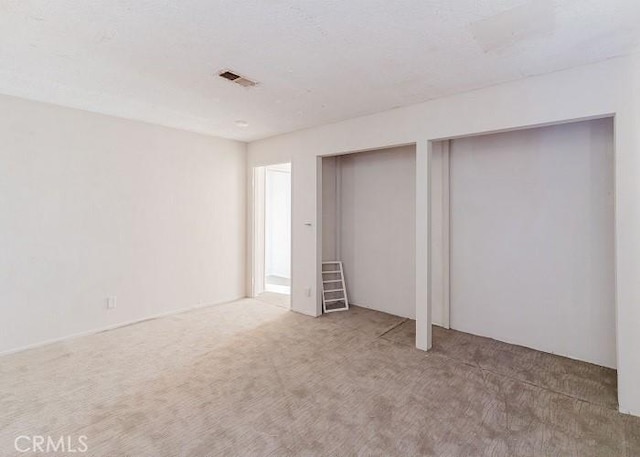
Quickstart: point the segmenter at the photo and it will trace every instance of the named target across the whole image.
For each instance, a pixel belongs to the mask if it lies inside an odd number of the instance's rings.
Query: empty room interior
[[[509,0],[300,2],[221,1],[143,2],[0,0],[0,455],[84,455],[101,457],[246,456],[640,457],[640,3],[634,0]]]

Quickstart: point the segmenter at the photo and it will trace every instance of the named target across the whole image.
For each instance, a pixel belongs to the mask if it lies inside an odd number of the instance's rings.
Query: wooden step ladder
[[[323,311],[326,313],[338,311],[348,310],[349,307],[344,276],[343,266],[341,261],[328,261],[322,263],[323,299]]]

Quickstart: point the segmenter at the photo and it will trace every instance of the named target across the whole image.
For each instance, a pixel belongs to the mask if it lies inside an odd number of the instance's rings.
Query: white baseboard
[[[211,304],[199,304],[171,311],[155,314],[147,317],[126,321],[111,325],[76,333],[23,346],[2,351],[0,351],[0,357],[52,344],[70,340],[81,337],[95,334],[151,320],[182,313],[198,309],[213,306],[217,306],[237,301],[248,297],[243,297],[233,299]]]

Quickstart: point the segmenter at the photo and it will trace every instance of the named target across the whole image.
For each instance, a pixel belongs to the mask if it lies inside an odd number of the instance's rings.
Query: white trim
[[[266,167],[253,167],[253,174],[252,202],[251,251],[251,297],[256,297],[260,294],[265,291],[265,197]]]
[[[442,311],[443,328],[450,329],[450,141],[443,141],[442,144],[442,247],[443,251],[442,256],[442,301],[443,313]]]
[[[311,287],[311,296],[314,296],[314,287],[315,289],[315,314],[308,314],[317,317],[323,314],[324,302],[322,267],[323,253],[323,214],[323,169],[321,156],[316,156],[315,161],[316,171],[315,175],[316,179],[316,195],[315,234],[315,256],[316,278],[315,285]],[[304,224],[310,226],[314,225],[309,221]]]
[[[342,163],[341,156],[336,156],[335,163],[335,187],[336,185],[335,194],[335,202],[334,206],[335,210],[335,241],[334,252],[335,258],[342,259],[342,237],[341,239],[342,231]]]
[[[294,166],[293,161],[288,161],[290,168],[290,193],[291,191],[290,200],[290,208],[291,214],[289,231],[290,229],[290,256],[289,260],[290,264],[290,277],[289,294],[288,309],[293,311],[293,303],[292,296],[293,298],[294,275],[293,255],[294,249],[293,241],[294,233],[293,228],[294,214],[293,212],[295,195],[293,191],[294,185],[293,181],[294,173]]]
[[[432,319],[430,293],[431,287],[430,270],[430,244],[431,240],[430,231],[430,160],[432,145],[431,141],[421,141],[416,144],[416,235],[416,266],[415,270],[416,280],[416,348],[428,351],[432,346]]]

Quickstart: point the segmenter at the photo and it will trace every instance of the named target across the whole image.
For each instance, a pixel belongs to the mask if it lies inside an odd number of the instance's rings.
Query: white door
[[[614,160],[612,119],[605,119],[513,132],[453,140],[450,145],[450,310],[451,328],[615,368],[614,247]]]

